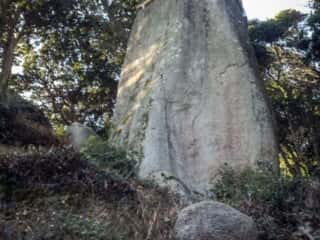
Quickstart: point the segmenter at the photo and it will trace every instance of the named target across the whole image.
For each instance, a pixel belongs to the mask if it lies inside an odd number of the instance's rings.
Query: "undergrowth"
[[[122,148],[113,146],[109,142],[99,138],[95,137],[90,137],[85,145],[80,149],[81,157],[93,164],[97,166],[98,168],[120,176],[126,179],[130,177],[134,177],[136,175],[139,165],[139,158],[138,154],[134,153]]]
[[[160,188],[149,182],[141,182],[132,177],[125,179],[121,175],[102,170],[95,164],[90,163],[79,154],[69,149],[56,148],[49,151],[30,151],[25,154],[19,153],[0,156],[0,240],[7,240],[74,240],[97,240],[101,239],[108,240],[138,240],[143,239],[168,240],[173,239],[172,230],[180,204],[179,200],[165,189]]]
[[[70,148],[32,149],[26,152],[12,152],[0,155],[0,240],[7,240],[142,240],[174,240],[173,227],[179,210],[183,207],[178,197],[151,182],[140,181],[135,178],[135,174],[138,161],[135,155],[129,154],[123,150],[112,147],[105,142],[93,140],[79,153],[75,152]],[[240,171],[236,171],[226,166],[221,169],[220,176],[211,190],[215,200],[226,203],[253,217],[259,230],[259,240],[320,240],[320,182],[314,178],[289,178],[276,172],[271,168],[247,169]]]
[[[40,109],[36,106],[20,97],[16,95],[9,95],[6,102],[0,102],[0,144],[3,144],[13,146],[24,146],[29,145],[44,146],[59,145],[59,141],[53,134],[52,128],[50,123],[48,119]]]
[[[220,178],[215,184],[212,190],[216,200],[226,203],[253,217],[257,224],[259,231],[259,240],[285,240],[308,239],[313,240],[320,239],[320,185],[318,180],[309,178],[289,178],[282,175],[270,168],[264,167],[257,169],[246,169],[240,172],[226,166],[220,170]]]

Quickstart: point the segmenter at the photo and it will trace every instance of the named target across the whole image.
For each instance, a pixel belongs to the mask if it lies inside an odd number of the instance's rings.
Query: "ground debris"
[[[162,189],[149,182],[142,182],[132,178],[125,180],[120,177],[101,170],[82,159],[79,154],[67,148],[57,148],[49,150],[31,151],[23,154],[19,153],[0,156],[0,197],[1,201],[0,222],[0,239],[9,240],[38,240],[83,239],[87,240],[106,239],[173,239],[173,225],[175,221],[177,212],[180,207],[178,197],[170,195],[166,189]]]

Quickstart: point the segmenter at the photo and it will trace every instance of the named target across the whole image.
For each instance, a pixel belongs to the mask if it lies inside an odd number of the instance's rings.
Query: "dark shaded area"
[[[141,182],[132,178],[127,180],[102,170],[81,159],[79,154],[69,149],[56,148],[49,151],[34,150],[27,153],[0,156],[0,240],[60,240],[64,239],[91,240],[139,240],[144,239],[167,240],[173,240],[173,226],[179,206],[179,202],[175,196],[170,195],[166,189],[162,189],[149,182]]]
[[[36,107],[36,106],[17,96],[11,96],[6,103],[0,103],[0,144],[19,146],[24,145],[24,146],[29,145],[46,146],[56,144],[58,143],[58,140],[54,137],[51,125],[49,121],[41,110]]]
[[[113,201],[118,201],[124,196],[132,195],[134,191],[126,181],[120,181],[114,176],[98,170],[87,162],[82,160],[79,154],[70,149],[57,148],[49,151],[41,152],[42,151],[31,153],[5,156],[0,156],[0,171],[1,183],[5,190],[3,199],[7,202],[13,202],[24,200],[31,192],[39,197],[48,191],[52,193],[60,193],[64,192],[75,193],[93,193],[104,198]]]
[[[257,170],[249,169],[239,172],[225,166],[221,171],[221,177],[214,186],[213,191],[217,200],[222,202],[227,203],[253,218],[256,222],[259,233],[259,240],[270,240],[274,239],[281,240],[293,240],[316,239],[320,236],[320,181],[303,178],[296,178],[292,179],[281,176],[276,172],[266,167],[262,167]]]

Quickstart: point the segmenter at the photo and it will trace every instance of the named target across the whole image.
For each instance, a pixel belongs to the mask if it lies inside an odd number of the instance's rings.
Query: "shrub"
[[[79,154],[71,149],[65,148],[53,148],[49,151],[45,150],[31,150],[25,153],[16,153],[0,156],[0,186],[5,201],[20,200],[25,198],[25,195],[33,195],[38,196],[47,195],[48,192],[55,193],[69,192],[94,195],[101,198],[111,200],[118,200],[123,198],[123,196],[129,197],[135,194],[128,182],[120,181],[106,172],[99,169],[86,161],[82,160]]]
[[[41,151],[36,149],[29,152],[0,155],[0,239],[56,240],[67,239],[89,240],[93,239],[116,240],[139,240],[143,239],[166,240],[174,240],[173,226],[179,209],[181,208],[179,199],[166,190],[149,183],[132,178],[127,180],[115,177],[81,158],[78,153],[69,148],[53,148],[49,151],[45,150]],[[123,155],[117,151],[122,160]]]
[[[108,142],[95,137],[90,137],[87,143],[81,150],[81,155],[82,157],[100,168],[104,169],[104,170],[122,177],[127,178],[131,177],[135,175],[137,171],[139,163],[139,159],[138,154],[133,152],[127,151],[125,149],[113,146]]]
[[[268,170],[261,168],[255,170],[251,168],[247,168],[240,172],[236,171],[228,166],[226,166],[220,169],[220,178],[214,185],[212,190],[214,194],[219,200],[230,203],[234,205],[240,204],[244,201],[249,202],[259,202],[273,206],[278,206],[279,200],[281,200],[285,194],[285,186],[288,180],[279,176],[272,169]]]
[[[319,194],[310,194],[310,190],[315,191],[319,193],[320,188],[315,189],[312,185],[318,181],[306,178],[291,178],[283,176],[269,168],[262,167],[258,169],[252,169],[248,168],[240,172],[234,170],[225,165],[220,171],[220,177],[214,185],[212,189],[216,200],[229,204],[254,218],[260,231],[260,240],[271,239],[285,240],[292,239],[306,239],[306,233],[314,237],[318,234],[315,230],[320,228],[320,207],[318,198]],[[316,204],[311,205],[306,202],[311,202]]]
[[[94,219],[90,218],[86,218],[82,216],[76,215],[71,215],[69,216],[63,216],[62,220],[63,224],[62,230],[67,236],[67,234],[71,236],[76,237],[79,239],[94,240],[112,240],[129,239],[127,238],[122,238],[121,233],[114,232],[112,231],[112,227],[110,227],[110,231],[107,230],[105,225]]]
[[[0,102],[0,144],[17,145],[21,145],[25,146],[29,145],[44,146],[58,145],[58,141],[54,135],[52,129],[51,125],[49,121],[41,110],[36,106],[18,96],[9,96],[7,102],[5,103]]]

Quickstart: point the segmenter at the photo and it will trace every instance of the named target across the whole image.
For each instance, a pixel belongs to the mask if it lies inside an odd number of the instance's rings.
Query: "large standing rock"
[[[205,201],[190,206],[184,209],[180,212],[175,226],[176,238],[178,240],[255,240],[257,237],[257,230],[254,221],[249,217],[225,204],[211,201]]]
[[[256,74],[256,63],[249,42],[247,32],[247,21],[240,0],[154,0],[140,11],[134,25],[121,77],[115,113],[113,120],[118,127],[111,140],[116,143],[130,147],[142,153],[144,157],[140,171],[140,177],[146,177],[153,173],[163,171],[171,173],[196,190],[204,190],[217,172],[218,168],[225,163],[238,168],[254,164],[258,161],[273,161],[276,156],[276,148],[271,116],[264,97],[262,85]]]

